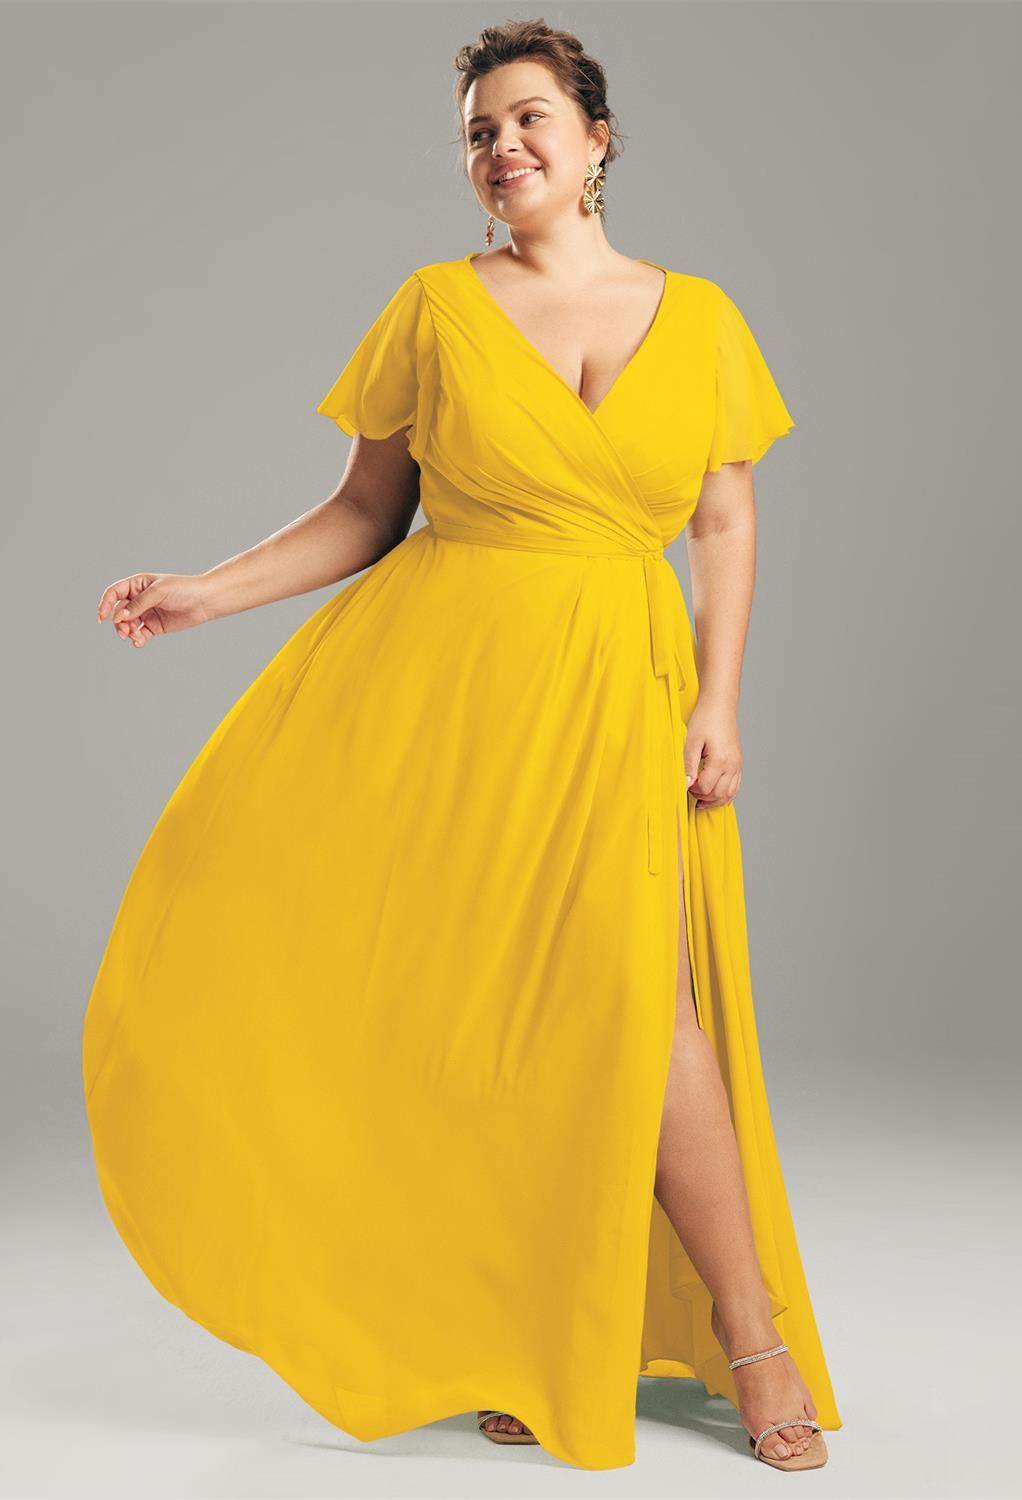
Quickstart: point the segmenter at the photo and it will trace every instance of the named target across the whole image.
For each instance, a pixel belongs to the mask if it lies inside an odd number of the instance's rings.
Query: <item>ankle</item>
[[[764,1336],[770,1337],[777,1332],[772,1322],[770,1302],[764,1288],[741,1295],[715,1301],[716,1317],[730,1346],[740,1342],[743,1346],[739,1353],[750,1352],[744,1346],[756,1341],[762,1342]],[[779,1337],[773,1342],[780,1342]]]

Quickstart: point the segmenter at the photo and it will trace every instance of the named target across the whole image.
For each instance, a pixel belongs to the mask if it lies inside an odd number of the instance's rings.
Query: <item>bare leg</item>
[[[712,1045],[698,1025],[694,1007],[683,909],[681,915],[676,1023],[658,1147],[655,1194],[714,1301],[712,1328],[729,1359],[776,1346],[781,1340],[770,1316],[769,1301],[759,1267],[740,1157],[724,1084]],[[789,1352],[733,1370],[743,1423],[752,1436],[785,1417],[802,1413],[816,1420],[816,1406]],[[804,1450],[814,1431],[801,1425],[784,1428],[764,1441],[763,1452],[780,1457]]]

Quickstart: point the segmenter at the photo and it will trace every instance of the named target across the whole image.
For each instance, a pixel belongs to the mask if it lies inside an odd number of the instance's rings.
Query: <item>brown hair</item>
[[[610,132],[607,149],[602,159],[604,166],[617,158],[623,148],[614,144],[620,140],[615,118],[608,107],[606,75],[601,65],[584,51],[581,43],[572,33],[551,29],[542,19],[510,21],[501,26],[485,27],[476,41],[462,46],[455,55],[455,66],[460,75],[455,92],[459,115],[458,138],[465,145],[463,114],[468,90],[476,79],[505,64],[525,59],[535,59],[547,66],[564,92],[576,102],[583,115],[591,122],[605,121]]]

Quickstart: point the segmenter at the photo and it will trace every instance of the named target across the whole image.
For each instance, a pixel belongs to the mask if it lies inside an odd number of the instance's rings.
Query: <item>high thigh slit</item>
[[[751,996],[740,842],[734,803],[696,811],[693,798],[687,798],[691,885],[695,894],[690,905],[693,996],[700,995],[699,1024],[713,1046],[728,1097],[749,1203],[757,1254],[779,1340],[787,1343],[821,1411],[820,1391],[828,1404],[832,1400],[825,1366],[817,1353],[818,1339],[787,1199],[766,1095]],[[738,1410],[737,1390],[726,1357],[710,1327],[712,1299],[657,1198],[652,1199],[640,1375],[699,1378],[709,1394],[721,1394]],[[685,871],[679,866],[679,886],[683,885]]]

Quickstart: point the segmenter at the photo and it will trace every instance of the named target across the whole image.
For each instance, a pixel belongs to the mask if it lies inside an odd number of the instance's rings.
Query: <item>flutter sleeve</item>
[[[716,395],[715,422],[706,468],[717,473],[723,463],[760,459],[776,438],[786,435],[795,425],[786,407],[769,369],[741,312],[728,295],[719,288],[716,334]]]
[[[417,273],[413,273],[399,286],[363,337],[332,386],[315,410],[331,419],[351,437],[357,432],[371,439],[381,439],[404,427],[415,425],[422,411],[423,387],[430,364],[431,321],[425,291]]]

